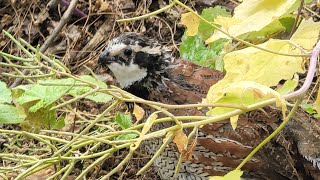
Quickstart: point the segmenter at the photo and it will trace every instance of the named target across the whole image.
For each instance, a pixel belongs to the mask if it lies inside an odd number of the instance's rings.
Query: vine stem
[[[103,118],[104,115],[112,110],[119,102],[120,101],[116,101],[111,105],[102,113],[89,125],[83,130],[67,144],[62,148],[54,154],[53,153],[52,157],[56,157],[57,156],[69,147],[70,147],[70,145],[80,138],[83,135],[89,131],[94,125],[96,123],[102,118]]]
[[[172,8],[176,3],[174,0],[172,3],[162,8],[147,14],[140,16],[139,16],[132,18],[128,18],[124,19],[116,20],[116,22],[127,22],[139,20],[148,18],[152,16],[154,16],[167,10]]]
[[[318,64],[317,58],[320,52],[320,40],[319,40],[311,53],[311,55],[309,67],[308,69],[306,78],[302,86],[299,90],[295,91],[284,96],[287,100],[288,99],[296,97],[299,97],[305,95],[311,85],[312,82],[316,71],[317,62]]]
[[[236,169],[236,170],[240,170],[246,163],[246,162],[250,160],[253,155],[259,150],[267,143],[273,138],[280,132],[295,113],[302,101],[302,98],[299,98],[295,103],[294,107],[292,109],[288,115],[275,131],[271,134],[264,140],[255,148],[250,153],[241,163]]]

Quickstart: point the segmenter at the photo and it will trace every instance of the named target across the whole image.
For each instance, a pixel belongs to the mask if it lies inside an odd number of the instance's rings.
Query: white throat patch
[[[120,84],[121,88],[125,88],[131,85],[135,82],[140,81],[145,77],[147,76],[147,71],[145,68],[141,68],[137,65],[132,63],[131,62],[128,66],[124,64],[114,63],[112,63],[109,65],[108,66],[113,73],[116,78],[116,79]]]

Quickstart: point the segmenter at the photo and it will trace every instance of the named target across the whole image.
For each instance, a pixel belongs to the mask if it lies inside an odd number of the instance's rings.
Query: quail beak
[[[109,56],[109,52],[108,51],[104,51],[100,56],[98,62],[98,64],[104,67],[113,62],[113,58]]]

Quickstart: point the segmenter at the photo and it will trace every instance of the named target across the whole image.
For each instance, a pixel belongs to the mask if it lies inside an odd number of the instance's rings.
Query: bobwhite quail
[[[108,67],[112,72],[120,87],[135,95],[145,99],[170,104],[192,104],[200,102],[206,95],[208,88],[224,77],[223,73],[215,70],[198,66],[188,61],[172,57],[171,52],[167,47],[163,46],[156,41],[136,33],[125,33],[111,40],[101,55],[98,63],[103,67]],[[206,179],[210,176],[215,175],[223,175],[237,167],[241,162],[253,149],[257,145],[277,127],[281,120],[281,112],[272,108],[267,108],[263,111],[252,111],[240,116],[237,129],[233,130],[227,121],[206,125],[198,130],[197,144],[193,152],[191,160],[182,162],[177,179]],[[282,137],[278,137],[283,143],[275,140],[270,142],[251,159],[242,169],[244,173],[242,177],[252,179],[293,179],[310,178],[305,169],[297,166],[302,166],[304,159],[299,153],[297,149],[294,145],[295,141],[289,133],[283,133]],[[179,154],[173,143],[168,145],[164,151],[157,159],[154,164],[157,168],[159,174],[162,179],[173,179],[176,165],[178,160]],[[196,109],[180,109],[170,111],[175,115],[204,115],[204,111]],[[162,143],[162,140],[147,141],[145,148],[148,153],[153,154],[157,151]],[[156,126],[156,128],[160,128],[170,125],[164,123]],[[185,129],[186,133],[192,130]],[[283,144],[289,144],[290,148]]]

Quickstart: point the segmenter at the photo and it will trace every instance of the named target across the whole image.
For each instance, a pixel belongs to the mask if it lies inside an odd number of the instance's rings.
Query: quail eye
[[[124,55],[129,56],[132,54],[132,50],[130,49],[125,49],[124,51]]]

